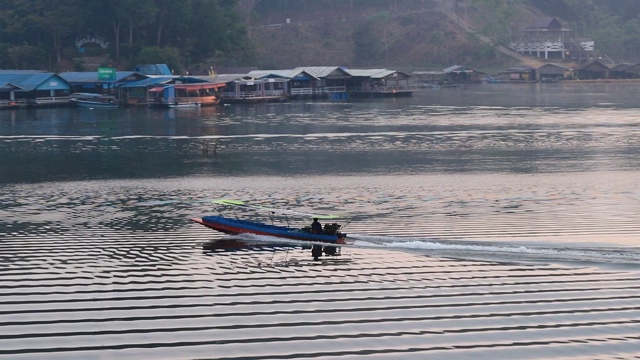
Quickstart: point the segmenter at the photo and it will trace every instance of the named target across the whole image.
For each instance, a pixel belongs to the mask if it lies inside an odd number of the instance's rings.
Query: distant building
[[[565,44],[571,40],[571,30],[563,27],[559,20],[554,17],[542,17],[537,19],[529,26],[522,31],[520,42],[511,44],[511,46],[515,51],[547,59],[552,58],[565,58],[569,50]]]
[[[540,17],[534,21],[531,25],[522,30],[520,41],[515,42],[510,45],[516,52],[547,59],[553,58],[558,59],[570,58],[580,63],[585,62],[598,57],[594,50],[595,42],[591,39],[583,39],[577,40],[571,30],[562,26],[561,22],[556,17]]]

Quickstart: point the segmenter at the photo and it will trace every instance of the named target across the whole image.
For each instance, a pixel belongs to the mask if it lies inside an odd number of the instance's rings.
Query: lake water
[[[145,321],[142,317],[155,315],[169,297],[202,297],[202,280],[211,277],[234,279],[262,272],[227,259],[215,261],[201,251],[203,243],[221,236],[192,222],[188,218],[214,213],[208,200],[221,197],[253,201],[259,205],[354,215],[356,219],[345,229],[351,236],[382,248],[424,255],[461,259],[481,268],[479,261],[554,263],[634,271],[640,264],[640,115],[637,96],[640,84],[491,84],[417,91],[412,98],[347,101],[294,101],[280,104],[238,105],[196,109],[50,109],[1,111],[0,121],[0,286],[16,290],[0,298],[0,314],[7,326],[0,325],[0,356],[78,357],[102,349],[136,349],[126,355],[137,359],[143,348],[161,348],[145,341],[126,347],[127,326],[97,332],[114,336],[101,345],[90,339],[96,321]],[[100,310],[82,302],[83,313],[73,311],[79,302],[136,291],[149,291],[154,290],[153,303],[136,309],[138,315],[124,315],[138,295],[119,299],[100,320],[92,315]],[[188,347],[185,357],[225,357],[197,352],[196,347],[206,343],[189,337],[177,347]],[[392,270],[371,252],[371,276]],[[258,358],[233,348],[224,354],[229,358]],[[143,339],[145,331],[135,330],[134,339]],[[153,344],[171,342],[170,333],[158,341]],[[45,300],[54,302],[50,310],[42,309]],[[270,255],[257,254],[265,262]],[[56,343],[69,330],[62,344]]]

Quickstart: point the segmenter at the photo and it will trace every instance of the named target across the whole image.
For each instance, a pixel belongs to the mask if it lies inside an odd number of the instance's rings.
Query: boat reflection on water
[[[282,242],[275,238],[273,241],[253,240],[226,237],[219,239],[213,240],[202,244],[203,254],[211,256],[224,257],[230,262],[237,264],[241,263],[245,265],[253,264],[259,267],[276,267],[297,266],[319,264],[330,264],[334,265],[350,263],[353,260],[350,254],[344,254],[340,251],[325,251],[316,259],[309,258],[309,252],[313,253],[313,249],[318,245],[308,244],[310,245]]]
[[[282,250],[282,251],[294,249],[311,249],[311,246],[307,246],[294,244],[250,240],[231,238],[224,238],[218,239],[203,244],[203,252],[233,252],[245,250],[262,251],[275,251]]]

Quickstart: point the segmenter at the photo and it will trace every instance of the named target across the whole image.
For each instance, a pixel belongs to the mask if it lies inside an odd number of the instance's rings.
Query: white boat
[[[198,102],[187,102],[189,103],[185,103],[169,104],[168,107],[171,108],[190,108],[199,107],[202,105]]]
[[[70,97],[70,101],[78,106],[84,107],[97,108],[118,108],[119,106],[117,100],[114,96],[101,94],[89,93],[73,93]]]

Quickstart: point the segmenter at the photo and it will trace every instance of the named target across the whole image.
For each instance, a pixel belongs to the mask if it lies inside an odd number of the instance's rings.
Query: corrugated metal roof
[[[538,67],[538,69],[547,68],[559,68],[565,70],[570,70],[570,68],[566,66],[560,64],[554,63],[549,63]]]
[[[275,77],[286,78],[291,78],[294,70],[289,69],[287,70],[253,70],[246,74],[255,78]]]
[[[453,65],[442,70],[446,73],[455,73],[453,72],[459,73],[464,72],[471,73],[475,70],[458,65]]]
[[[249,76],[246,74],[218,74],[210,81],[215,84],[232,82],[243,78],[244,77]]]
[[[174,82],[181,84],[200,83],[205,83],[209,82],[207,76],[198,77],[196,76],[165,76],[149,75],[148,74],[149,78],[134,82],[123,85],[120,87],[143,87],[154,86]]]
[[[523,31],[533,32],[538,31],[560,31],[567,32],[572,31],[562,27],[562,25],[558,19],[554,17],[540,17],[535,19],[533,23]]]
[[[15,71],[7,70],[0,72],[0,83],[10,83],[26,91],[31,91],[39,88],[48,89],[68,89],[69,85],[68,82],[56,74],[36,71]]]
[[[536,69],[528,65],[520,65],[518,66],[512,67],[503,72],[506,73],[515,73],[528,72]]]
[[[169,67],[165,64],[138,64],[134,70],[136,72],[138,72],[144,75],[173,75]]]
[[[21,88],[11,83],[7,82],[4,82],[0,83],[0,89],[9,90],[21,89]]]
[[[97,83],[114,82],[118,82],[134,74],[137,74],[137,72],[131,71],[116,71],[116,79],[113,81],[107,81],[98,79],[98,72],[64,72],[59,74],[62,78],[71,83]]]
[[[345,78],[351,76],[343,68],[336,66],[317,66],[315,67],[298,67],[292,70],[301,72],[304,71],[313,76],[317,78],[325,78],[330,76],[333,72],[343,73]],[[336,77],[335,75],[331,77]]]
[[[586,70],[594,72],[605,72],[610,70],[610,68],[604,63],[600,60],[598,59],[594,59],[578,67],[576,70],[580,71],[581,70]]]
[[[26,74],[43,73],[47,73],[46,71],[40,70],[0,70],[0,74],[9,74],[13,75],[20,74]]]
[[[348,69],[346,72],[355,77],[367,77],[377,79],[381,79],[392,74],[396,72],[396,71],[384,69]]]
[[[135,82],[130,83],[122,86],[123,88],[128,87],[145,87],[154,86],[167,83],[171,81],[177,77],[174,76],[154,76]]]

